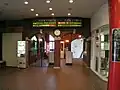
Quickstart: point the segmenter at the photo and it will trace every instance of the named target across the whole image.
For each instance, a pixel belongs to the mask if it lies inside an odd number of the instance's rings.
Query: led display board
[[[59,20],[57,23],[58,27],[82,27],[82,20],[76,19],[65,19],[63,20]]]
[[[32,23],[32,27],[82,27],[82,20],[80,19],[37,19],[39,20],[34,20]]]
[[[54,19],[39,19],[41,20],[37,20],[33,21],[33,27],[56,27],[56,20]]]

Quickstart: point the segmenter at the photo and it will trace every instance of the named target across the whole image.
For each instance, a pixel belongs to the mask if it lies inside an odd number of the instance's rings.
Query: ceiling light
[[[39,14],[36,14],[36,16],[39,16]]]
[[[54,16],[54,13],[50,14],[53,16]]]
[[[68,16],[72,15],[70,14],[72,13],[68,13]]]
[[[34,11],[34,9],[31,9],[31,11]]]
[[[69,0],[69,3],[73,3],[73,0]]]
[[[46,0],[46,3],[50,3],[50,0]]]
[[[27,5],[28,3],[28,1],[26,1],[23,3]]]
[[[49,8],[50,12],[52,9],[53,8]]]

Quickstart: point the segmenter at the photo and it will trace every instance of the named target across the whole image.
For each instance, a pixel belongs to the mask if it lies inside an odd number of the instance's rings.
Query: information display
[[[76,19],[65,19],[63,20],[59,20],[57,23],[58,27],[82,27],[82,20]]]
[[[112,61],[119,61],[120,63],[120,29],[115,29],[113,30],[112,39]]]
[[[33,21],[33,27],[56,27],[56,20],[54,19],[39,19],[41,20],[37,20]]]
[[[32,27],[82,27],[82,20],[80,19],[37,19],[39,20],[34,20],[32,23]]]

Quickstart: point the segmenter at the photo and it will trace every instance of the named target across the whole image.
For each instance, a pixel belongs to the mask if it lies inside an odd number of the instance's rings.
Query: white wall
[[[3,38],[2,43],[2,48],[3,60],[7,61],[6,62],[6,65],[9,66],[11,66],[16,67],[17,65],[17,42],[18,40],[22,40],[22,33],[4,33],[2,36],[2,40]]]
[[[91,21],[91,31],[98,29],[102,26],[108,24],[109,24],[109,16],[108,5],[108,1],[106,4],[102,5],[98,11],[92,16]],[[97,50],[95,48],[95,38],[93,38],[95,35],[92,36],[91,45],[91,69],[94,70],[95,70],[95,55],[97,54]]]
[[[109,24],[109,14],[108,7],[108,3],[107,3],[103,5],[102,5],[98,11],[92,16],[91,21],[91,30],[93,30],[97,29],[102,26],[108,24]]]

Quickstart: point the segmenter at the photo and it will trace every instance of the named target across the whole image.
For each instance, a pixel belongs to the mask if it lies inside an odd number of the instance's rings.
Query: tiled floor
[[[44,68],[37,67],[33,67],[26,69],[22,70],[16,69],[10,71],[10,70],[6,70],[10,72],[2,74],[0,74],[0,90],[106,90],[107,84],[101,80],[92,72],[87,68],[86,68],[82,62],[76,63],[74,63],[73,66],[61,66],[63,67],[59,70],[56,70],[52,68],[48,68],[44,67]],[[5,71],[1,72],[0,70],[0,73],[2,73]]]

